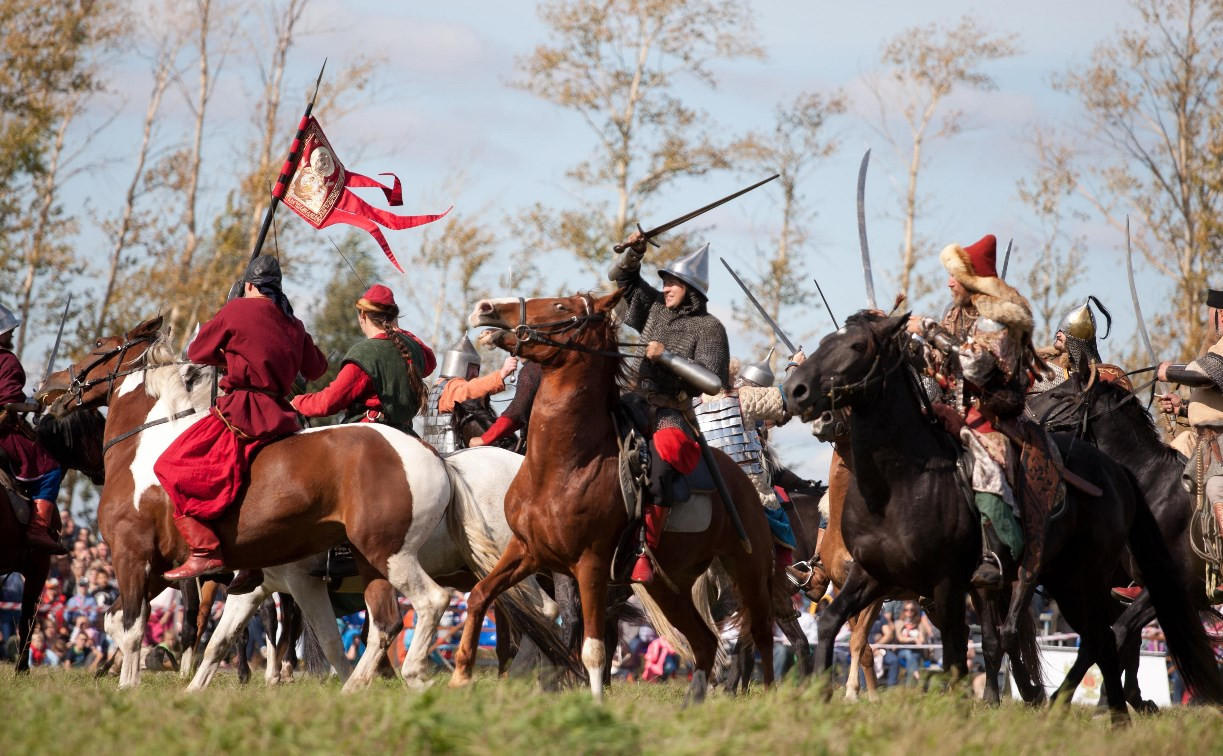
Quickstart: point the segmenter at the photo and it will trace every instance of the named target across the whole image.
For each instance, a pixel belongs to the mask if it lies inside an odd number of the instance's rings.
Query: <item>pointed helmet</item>
[[[677,260],[668,268],[660,269],[659,276],[672,276],[694,290],[703,297],[708,298],[708,255],[710,246],[707,242],[697,250]]]
[[[761,387],[772,387],[775,382],[775,376],[770,366],[770,360],[774,350],[770,349],[769,354],[759,362],[743,365],[739,371],[739,378]]]
[[[0,336],[15,329],[21,324],[21,320],[13,312],[3,305],[0,305]]]
[[[1091,306],[1093,302],[1106,318],[1106,332],[1102,338],[1107,338],[1108,334],[1111,329],[1111,315],[1094,296],[1089,296],[1085,302],[1072,308],[1063,318],[1058,327],[1066,336],[1085,341],[1094,341],[1097,337],[1097,323]]]
[[[463,378],[467,377],[469,366],[474,365],[478,367],[481,363],[481,358],[469,340],[466,334],[462,334],[445,354],[442,361],[439,373],[441,377],[450,378],[458,377]]]

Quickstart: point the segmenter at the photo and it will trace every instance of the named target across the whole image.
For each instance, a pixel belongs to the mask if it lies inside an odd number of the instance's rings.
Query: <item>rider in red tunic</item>
[[[33,549],[60,555],[67,553],[58,540],[59,516],[55,504],[63,474],[61,467],[33,436],[24,420],[6,411],[0,413],[0,456],[7,457],[9,465],[19,487],[34,502],[27,530],[27,545]],[[25,392],[26,374],[17,356],[11,351],[13,333],[22,321],[0,304],[0,404],[21,403],[26,400]]]
[[[328,364],[281,290],[281,270],[275,258],[261,255],[252,260],[243,277],[243,296],[227,303],[212,320],[203,325],[188,350],[188,359],[198,364],[225,367],[227,371],[220,384],[225,393],[206,417],[188,428],[163,452],[153,469],[174,505],[175,523],[191,550],[187,562],[163,576],[169,581],[226,571],[217,536],[206,522],[222,515],[235,499],[248,474],[253,454],[272,440],[299,430],[298,420],[286,397],[298,373],[310,381],[324,374]]]

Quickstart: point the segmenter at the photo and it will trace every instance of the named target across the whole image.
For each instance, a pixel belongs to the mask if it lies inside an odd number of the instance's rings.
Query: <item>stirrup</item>
[[[991,550],[984,553],[980,563],[975,570],[970,581],[974,587],[985,589],[997,589],[1002,587],[1006,582],[1001,560],[995,552]],[[994,567],[997,572],[997,580],[987,580],[985,575],[979,575],[985,568]]]
[[[801,560],[791,564],[785,570],[786,577],[797,590],[803,591],[807,590],[810,586],[815,574],[814,569],[809,560]],[[806,577],[800,581],[798,576],[805,573]]]

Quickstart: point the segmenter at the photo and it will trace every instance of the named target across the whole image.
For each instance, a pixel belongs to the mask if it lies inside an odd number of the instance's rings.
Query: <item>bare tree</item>
[[[518,62],[522,76],[513,85],[580,115],[595,137],[593,153],[567,173],[580,190],[581,207],[555,213],[536,206],[525,217],[538,231],[540,243],[571,251],[592,270],[600,267],[608,246],[622,239],[649,201],[677,180],[729,167],[729,155],[712,135],[708,116],[685,104],[679,92],[686,81],[715,86],[710,61],[763,55],[754,41],[752,13],[745,0],[561,0],[541,4],[539,14],[552,33],[552,40]],[[662,262],[682,249],[683,237],[677,234],[664,251],[650,255],[653,262]]]
[[[951,138],[963,131],[969,123],[964,112],[946,107],[948,98],[959,89],[991,90],[997,88],[994,79],[983,70],[987,63],[1018,54],[1014,35],[994,35],[972,16],[964,16],[954,28],[936,23],[904,30],[884,44],[881,61],[888,68],[884,80],[875,82],[871,87],[879,110],[877,128],[907,164],[907,181],[901,203],[904,226],[899,277],[899,292],[912,299],[917,282],[915,276],[918,240],[916,226],[922,207],[919,177],[927,161],[929,143]]]
[[[1043,167],[1062,172],[1088,206],[1117,230],[1120,247],[1127,213],[1133,218],[1133,244],[1149,265],[1172,284],[1171,308],[1152,319],[1154,342],[1170,344],[1168,358],[1193,356],[1208,335],[1202,318],[1203,292],[1218,261],[1223,234],[1223,121],[1218,114],[1223,95],[1223,3],[1218,0],[1134,0],[1141,21],[1093,50],[1091,63],[1056,80],[1055,86],[1076,96],[1083,110],[1082,127],[1061,143],[1049,140],[1037,151]],[[1061,154],[1074,146],[1073,160]]]
[[[791,103],[776,106],[772,132],[748,134],[738,148],[745,156],[744,165],[757,172],[776,171],[781,175],[774,185],[780,193],[780,224],[771,253],[761,249],[756,256],[753,291],[770,316],[780,323],[787,308],[807,304],[816,291],[804,283],[804,257],[809,248],[809,225],[815,214],[806,204],[800,188],[823,160],[839,147],[836,138],[828,133],[828,121],[845,112],[845,98],[838,93],[827,97],[814,93],[801,93]],[[761,346],[765,350],[777,347],[779,339],[747,302],[736,302],[735,316],[756,339],[754,346]],[[791,333],[791,338],[802,338],[798,333]],[[775,355],[777,361],[786,355]]]

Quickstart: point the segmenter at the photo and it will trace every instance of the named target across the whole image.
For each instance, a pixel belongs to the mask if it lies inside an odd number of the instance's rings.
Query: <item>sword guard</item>
[[[660,248],[659,244],[653,241],[653,238],[649,237],[646,237],[646,233],[644,229],[643,230],[639,223],[636,224],[638,230],[642,235],[647,243],[652,246],[656,248]]]

